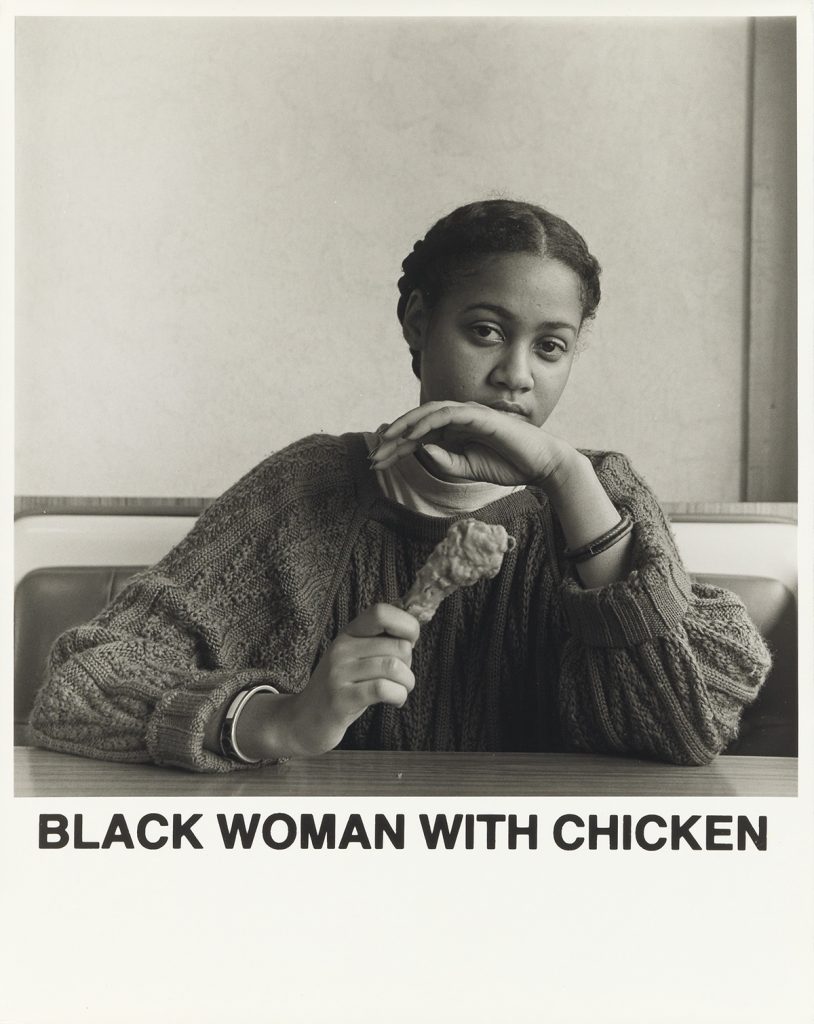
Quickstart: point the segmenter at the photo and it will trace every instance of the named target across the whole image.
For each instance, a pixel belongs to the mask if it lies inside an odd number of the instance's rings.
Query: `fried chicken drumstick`
[[[497,575],[501,567],[504,555],[515,547],[516,542],[501,525],[491,525],[472,519],[459,520],[451,526],[445,538],[436,547],[420,571],[408,592],[397,602],[398,606],[410,613],[422,624],[430,621],[442,600],[460,587],[469,586],[484,578],[490,579]]]

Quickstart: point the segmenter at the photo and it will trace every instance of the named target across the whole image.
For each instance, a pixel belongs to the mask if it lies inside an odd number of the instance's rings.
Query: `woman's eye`
[[[471,326],[471,330],[479,340],[490,341],[503,341],[503,336],[499,327],[493,324],[487,323],[476,323]]]
[[[537,344],[537,348],[540,353],[546,356],[554,356],[558,357],[564,353],[566,349],[565,345],[560,339],[552,338],[543,338]]]

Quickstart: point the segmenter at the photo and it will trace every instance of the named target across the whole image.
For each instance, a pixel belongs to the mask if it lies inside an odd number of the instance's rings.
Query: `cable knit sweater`
[[[116,761],[152,761],[203,771],[227,771],[240,767],[203,747],[205,725],[235,691],[249,683],[269,682],[285,694],[300,691],[332,639],[366,606],[402,595],[452,520],[413,512],[382,495],[369,468],[362,434],[307,437],[265,460],[203,513],[188,536],[155,566],[135,576],[115,601],[90,623],[65,633],[53,647],[47,679],[31,716],[34,742],[54,749]],[[610,499],[634,518],[634,567],[626,579],[597,590],[585,590],[563,556],[564,538],[543,492],[528,487],[470,514],[485,522],[502,524],[518,541],[497,577],[453,593],[422,631],[412,659],[417,684],[403,708],[374,705],[347,731],[343,747],[430,750],[596,751],[650,757],[682,764],[708,763],[736,734],[742,709],[754,699],[769,667],[769,654],[738,597],[716,587],[692,585],[680,561],[668,525],[652,493],[621,454],[587,452]]]

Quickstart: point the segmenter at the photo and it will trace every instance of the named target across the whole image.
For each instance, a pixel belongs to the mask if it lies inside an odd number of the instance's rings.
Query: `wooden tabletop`
[[[205,775],[154,766],[95,761],[28,747],[15,748],[15,795],[19,797],[108,796],[495,796],[797,796],[797,760],[793,758],[722,756],[706,767],[679,767],[644,761],[580,754],[457,753],[336,751],[316,757],[293,760],[281,765],[233,772],[225,775]]]

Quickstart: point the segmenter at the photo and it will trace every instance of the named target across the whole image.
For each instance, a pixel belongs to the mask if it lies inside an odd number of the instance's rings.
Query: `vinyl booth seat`
[[[27,724],[51,645],[64,630],[90,620],[119,592],[132,574],[159,559],[192,528],[196,517],[172,515],[27,515],[15,522],[15,744],[29,744]],[[672,525],[687,569],[696,579],[732,590],[740,596],[774,655],[773,669],[758,699],[745,713],[740,735],[725,752],[744,755],[797,756],[797,571],[796,524],[748,515],[727,518],[684,515]]]

